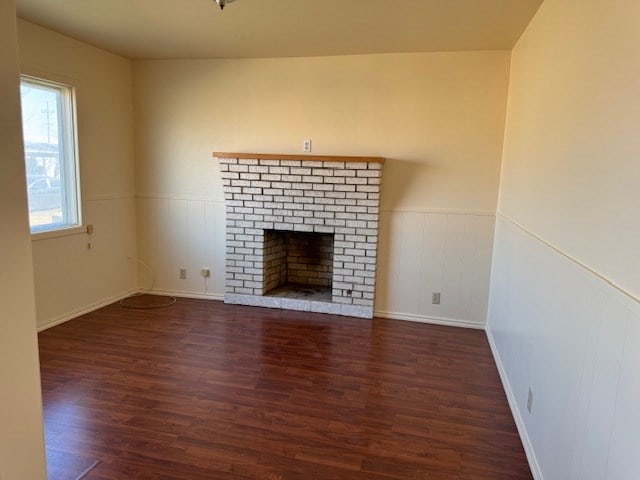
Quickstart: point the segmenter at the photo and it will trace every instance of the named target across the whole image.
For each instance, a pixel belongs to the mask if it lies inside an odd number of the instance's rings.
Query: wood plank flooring
[[[496,480],[532,479],[484,332],[382,319],[371,321],[326,315],[226,305],[220,302],[179,298],[175,305],[157,310],[131,310],[114,304],[39,334],[47,450],[88,462],[100,462],[82,478],[98,480],[146,479],[387,480]]]

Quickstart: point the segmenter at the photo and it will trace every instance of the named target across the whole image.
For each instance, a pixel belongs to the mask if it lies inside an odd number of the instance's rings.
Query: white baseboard
[[[526,427],[512,390],[505,370],[490,329],[487,324],[486,333],[487,337],[502,383],[511,410],[514,418],[519,435],[521,439],[532,474],[535,480],[544,480],[541,468],[537,460],[533,446],[527,432]]]
[[[132,289],[118,295],[110,297],[99,302],[75,310],[71,312],[47,321],[43,324],[37,327],[37,331],[40,332],[71,320],[123,299],[137,292],[137,289]]]
[[[374,317],[408,321],[441,325],[475,329],[484,329],[486,325],[479,323],[470,321],[454,319],[443,317],[428,316],[412,314],[375,310],[374,313]]]
[[[212,293],[197,293],[177,291],[170,291],[154,289],[155,290],[146,290],[144,293],[159,295],[179,297],[187,298],[202,299],[212,300],[219,301],[224,301],[224,294]]]

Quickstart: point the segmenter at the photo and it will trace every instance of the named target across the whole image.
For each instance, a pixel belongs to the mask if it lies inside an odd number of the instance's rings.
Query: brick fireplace
[[[375,296],[381,174],[383,159],[376,157],[341,157],[230,153],[217,152],[213,155],[219,159],[224,189],[227,219],[226,266],[227,270],[225,302],[238,304],[318,312],[372,318]]]

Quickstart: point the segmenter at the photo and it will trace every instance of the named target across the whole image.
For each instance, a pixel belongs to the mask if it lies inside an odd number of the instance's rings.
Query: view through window
[[[21,82],[22,124],[23,128],[30,224],[32,233],[73,227],[80,224],[78,176],[77,170],[74,98],[73,88],[65,85],[29,77],[22,76]]]

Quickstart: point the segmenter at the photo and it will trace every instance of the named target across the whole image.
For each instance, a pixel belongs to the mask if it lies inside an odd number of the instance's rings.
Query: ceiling
[[[237,0],[221,11],[212,0],[16,0],[18,16],[104,49],[133,59],[284,57],[402,52],[512,49],[543,0]]]

